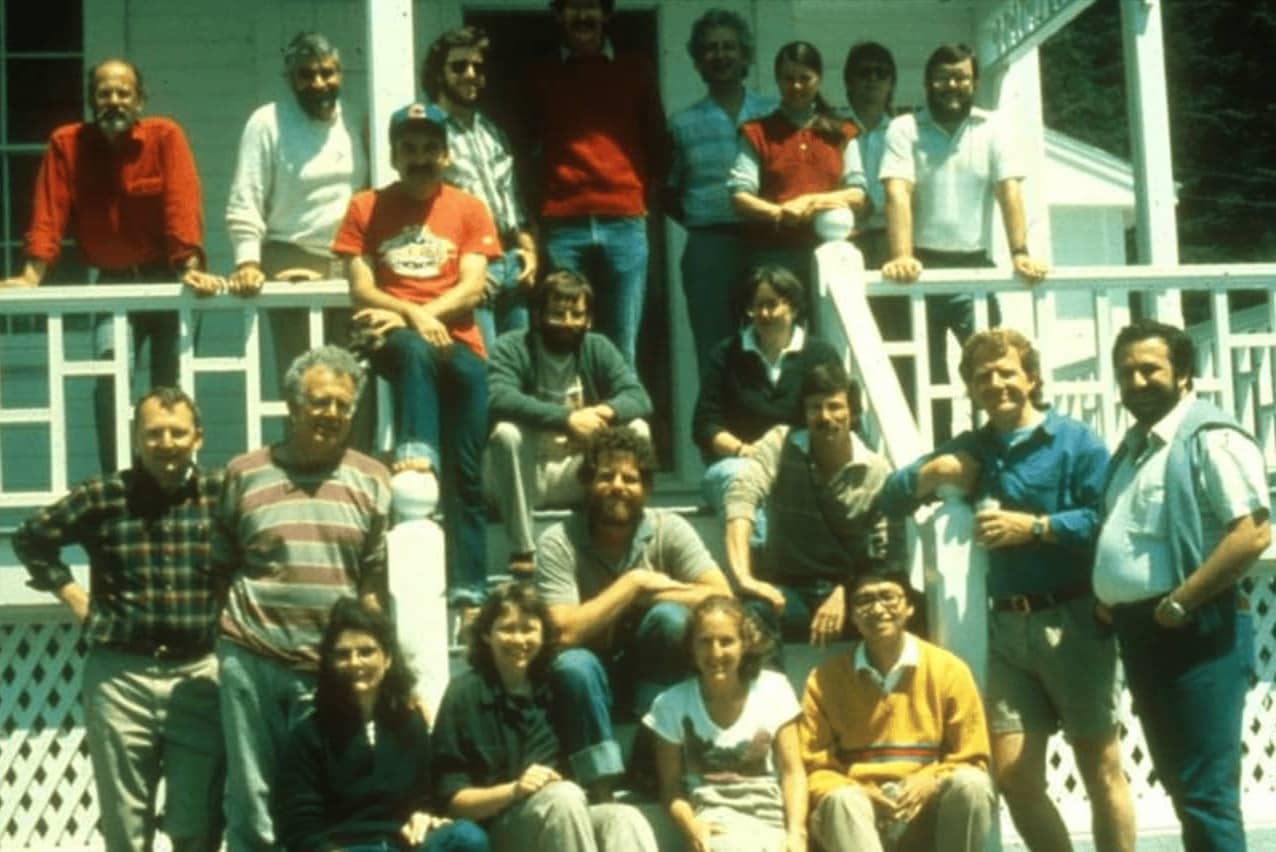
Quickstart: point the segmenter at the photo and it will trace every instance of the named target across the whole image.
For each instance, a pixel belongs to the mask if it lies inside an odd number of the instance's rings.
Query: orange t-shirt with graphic
[[[381,190],[359,192],[352,198],[332,245],[333,254],[372,256],[377,286],[396,298],[424,305],[456,286],[459,279],[459,258],[466,254],[480,254],[492,260],[502,253],[496,228],[484,203],[474,196],[445,184],[427,200],[411,198],[397,183]],[[482,357],[486,353],[478,327],[471,313],[446,323],[452,337]]]

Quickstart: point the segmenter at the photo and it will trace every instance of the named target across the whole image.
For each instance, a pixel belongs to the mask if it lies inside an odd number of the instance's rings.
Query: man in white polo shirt
[[[979,67],[969,46],[945,43],[932,52],[925,67],[926,108],[894,119],[888,130],[880,174],[885,190],[889,259],[882,267],[882,278],[899,283],[915,283],[925,266],[936,268],[974,268],[994,266],[988,254],[993,198],[1000,208],[1015,271],[1030,283],[1042,281],[1048,268],[1030,256],[1027,244],[1027,228],[1020,186],[1026,170],[999,115],[972,106]],[[928,336],[930,372],[934,381],[947,382],[946,333],[950,329],[961,344],[973,333],[973,301],[968,294],[927,297]],[[947,404],[936,407],[937,439],[948,437],[949,418]],[[992,325],[1000,322],[995,300],[990,306]]]

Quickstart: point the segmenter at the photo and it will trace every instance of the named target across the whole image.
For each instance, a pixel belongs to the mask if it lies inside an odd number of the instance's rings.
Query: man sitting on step
[[[550,274],[534,288],[531,298],[532,328],[501,334],[491,354],[488,367],[489,409],[493,424],[484,466],[484,488],[489,500],[499,507],[507,532],[512,573],[531,574],[534,548],[532,509],[544,506],[569,506],[581,503],[585,492],[578,476],[585,441],[610,425],[626,425],[643,438],[649,437],[648,425],[640,418],[651,416],[652,404],[636,373],[609,339],[591,331],[594,297],[592,286],[580,274],[565,269]]]

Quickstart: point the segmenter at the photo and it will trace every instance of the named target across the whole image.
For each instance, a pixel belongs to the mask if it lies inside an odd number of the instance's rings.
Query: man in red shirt
[[[40,284],[60,253],[60,242],[69,229],[87,263],[98,270],[97,283],[180,282],[202,295],[218,292],[223,280],[204,271],[200,188],[191,151],[178,124],[164,117],[140,117],[146,98],[139,70],[125,59],[107,59],[89,71],[87,92],[94,120],[63,125],[52,133],[35,184],[32,217],[24,245],[26,259],[21,274],[0,282],[0,287],[34,287]],[[135,353],[150,339],[150,385],[177,385],[178,316],[171,312],[138,312],[129,315]],[[103,472],[115,469],[115,437],[111,379],[99,379],[95,391],[100,454]],[[110,316],[102,315],[95,324],[95,352],[99,358],[113,355]]]
[[[488,259],[502,255],[493,219],[481,200],[442,182],[449,160],[445,114],[435,106],[412,104],[397,111],[390,119],[391,160],[401,179],[387,188],[354,195],[331,249],[345,261],[356,320],[383,338],[372,356],[372,368],[392,385],[395,414],[394,471],[439,472],[446,539],[449,604],[463,609],[480,605],[485,593],[485,507],[481,487],[481,458],[487,433],[488,404],[484,346],[473,313],[484,293]]]
[[[554,267],[581,273],[596,286],[596,329],[608,336],[633,365],[645,291],[648,259],[647,225],[648,196],[662,184],[669,149],[655,71],[644,56],[614,51],[604,31],[614,9],[614,0],[551,0],[561,31],[560,52],[531,73],[527,103],[534,137],[541,142],[541,209],[545,248]]]

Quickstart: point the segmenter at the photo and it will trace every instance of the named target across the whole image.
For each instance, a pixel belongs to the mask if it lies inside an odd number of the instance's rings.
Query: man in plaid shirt
[[[83,674],[84,717],[106,849],[150,850],[158,820],[153,810],[161,777],[167,790],[163,825],[176,850],[214,850],[221,842],[222,739],[207,735],[219,725],[217,660],[212,652],[223,598],[208,568],[210,515],[222,492],[222,473],[199,471],[192,459],[202,443],[199,412],[190,396],[176,387],[155,387],[134,408],[136,460],[132,469],[91,478],[20,526],[11,544],[31,576],[30,586],[55,594],[84,626],[88,651]],[[67,545],[80,545],[89,556],[90,590],[77,583],[59,553]]]

